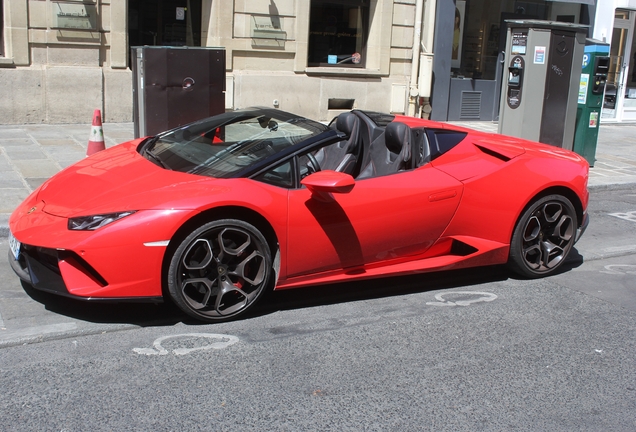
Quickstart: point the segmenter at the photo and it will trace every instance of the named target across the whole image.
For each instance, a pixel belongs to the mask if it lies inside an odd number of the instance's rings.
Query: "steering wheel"
[[[309,161],[308,167],[311,169],[309,170],[313,169],[313,173],[317,172],[321,170],[321,168],[317,160],[313,154],[309,153],[306,154],[306,155]]]

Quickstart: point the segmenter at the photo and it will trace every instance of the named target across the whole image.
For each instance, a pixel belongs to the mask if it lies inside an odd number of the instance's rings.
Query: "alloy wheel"
[[[563,197],[557,195],[543,198],[532,205],[524,214],[518,224],[512,239],[510,256],[513,269],[526,276],[533,277],[544,276],[552,273],[562,264],[569,253],[574,243],[577,224],[576,214],[570,201]]]
[[[267,243],[260,232],[250,225],[240,221],[220,221],[205,225],[188,236],[176,251],[171,263],[169,278],[169,289],[173,298],[182,309],[195,317],[213,321],[231,317],[243,312],[259,298],[269,280],[271,261]]]

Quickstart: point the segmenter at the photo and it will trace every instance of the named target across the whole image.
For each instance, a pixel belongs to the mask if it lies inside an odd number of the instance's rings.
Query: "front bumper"
[[[20,278],[37,289],[65,296],[87,300],[102,299],[153,299],[162,297],[162,268],[166,247],[164,241],[169,239],[189,215],[191,211],[179,210],[151,210],[141,211],[94,231],[72,231],[67,228],[67,218],[50,215],[42,210],[44,204],[30,203],[34,209],[30,214],[21,206],[10,219],[10,231],[22,245],[17,261],[10,252],[9,259],[11,267]]]
[[[21,280],[27,283],[37,290],[85,301],[126,301],[163,302],[163,296],[127,297],[103,297],[93,296],[89,297],[74,295],[69,291],[64,280],[63,271],[66,267],[72,266],[85,275],[97,287],[107,287],[108,283],[93,269],[79,257],[68,251],[22,245],[17,261],[9,250],[8,255],[9,263],[12,269]]]

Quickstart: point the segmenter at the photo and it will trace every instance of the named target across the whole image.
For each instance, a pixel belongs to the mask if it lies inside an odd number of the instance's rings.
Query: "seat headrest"
[[[410,149],[410,145],[411,131],[409,126],[403,123],[390,122],[385,129],[385,145],[390,152],[397,154],[401,153],[404,147],[406,146],[407,150]],[[410,154],[410,152],[404,155],[408,158]]]
[[[346,112],[338,115],[336,122],[336,129],[350,136],[355,129],[358,121],[358,117],[354,114],[350,112]]]

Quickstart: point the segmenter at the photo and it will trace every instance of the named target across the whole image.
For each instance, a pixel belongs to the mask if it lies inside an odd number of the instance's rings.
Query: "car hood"
[[[70,217],[131,210],[177,208],[185,209],[192,206],[192,202],[186,202],[186,197],[197,195],[214,193],[216,182],[224,182],[215,179],[163,169],[139,155],[135,149],[141,140],[136,140],[113,147],[95,154],[62,171],[44,183],[38,191],[37,200],[45,202],[43,211],[56,216]]]

